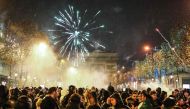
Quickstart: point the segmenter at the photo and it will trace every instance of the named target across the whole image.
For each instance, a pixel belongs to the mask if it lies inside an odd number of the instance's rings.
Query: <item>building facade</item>
[[[101,72],[107,73],[112,74],[110,73],[116,72],[117,68],[117,65],[118,57],[116,53],[111,53],[105,52],[98,50],[93,51],[95,52],[90,53],[90,55],[86,57],[86,61],[83,65],[83,66],[87,66],[90,70],[90,72],[96,71]]]

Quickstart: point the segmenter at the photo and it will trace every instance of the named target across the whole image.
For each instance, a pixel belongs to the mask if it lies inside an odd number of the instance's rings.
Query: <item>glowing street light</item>
[[[16,73],[13,75],[16,77],[19,75]]]
[[[173,76],[173,75],[171,75],[170,77],[172,80]]]
[[[46,43],[42,42],[40,43],[36,45],[35,44],[33,49],[35,54],[38,56],[38,55],[42,57],[45,56],[45,55],[47,51],[48,45]]]
[[[151,50],[150,46],[146,45],[145,44],[144,49],[146,52]]]
[[[77,73],[77,69],[74,67],[70,67],[69,70],[69,74],[72,75],[76,75]]]
[[[65,63],[64,59],[61,59],[61,63]]]
[[[61,63],[62,65],[65,64],[65,60],[63,59],[61,59]]]
[[[125,66],[122,66],[122,69],[125,69]]]
[[[26,79],[24,78],[21,80],[26,81]]]
[[[35,80],[38,78],[36,77],[32,78]]]
[[[47,45],[46,44],[42,42],[42,43],[39,44],[39,49],[38,47],[39,51],[42,51],[46,49],[47,47]]]
[[[43,42],[42,42],[38,45],[37,49],[37,53],[40,53],[38,54],[43,56],[45,53],[47,48],[47,44]]]
[[[174,47],[170,49],[174,51],[176,49]]]

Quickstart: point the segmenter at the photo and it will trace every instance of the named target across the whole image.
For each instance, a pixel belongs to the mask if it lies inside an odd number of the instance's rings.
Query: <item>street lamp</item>
[[[47,44],[43,42],[41,42],[37,47],[36,51],[38,55],[43,56],[45,55],[47,47]]]
[[[171,75],[170,77],[172,80],[173,76],[173,75]]]
[[[16,72],[14,76],[17,77],[18,75]]]
[[[122,66],[123,71],[125,68],[125,66]]]
[[[48,46],[44,43],[42,41],[39,45],[38,51],[39,50],[40,51],[44,51],[47,47]]]
[[[76,75],[78,73],[76,68],[74,67],[70,67],[69,70],[69,74],[72,76]]]
[[[151,58],[152,64],[151,62],[152,66],[152,69],[151,70],[153,74],[154,70],[154,61],[152,48],[148,45],[145,45],[143,48],[145,52],[147,52],[148,55],[148,52],[151,53]]]
[[[144,49],[147,53],[148,52],[151,50],[150,46],[146,45],[145,44]]]
[[[63,59],[61,59],[61,64],[65,64],[65,60]]]

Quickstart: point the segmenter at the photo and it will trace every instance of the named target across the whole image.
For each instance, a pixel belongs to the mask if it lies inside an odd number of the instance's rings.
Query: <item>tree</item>
[[[163,65],[161,66],[165,67],[165,69],[169,70],[175,68],[173,67],[177,67],[178,63],[177,65],[178,60],[174,53],[173,52],[169,47],[167,44],[168,43],[164,43],[161,45],[161,49],[163,57]]]
[[[10,76],[11,74],[11,70],[14,65],[19,65],[20,67],[20,72],[22,77],[23,69],[23,63],[26,58],[30,53],[34,43],[38,43],[40,41],[47,42],[48,40],[47,36],[42,32],[39,31],[36,24],[34,22],[28,21],[21,21],[19,22],[8,22],[6,26],[7,30],[5,30],[5,34],[3,38],[1,39],[4,44],[4,46],[1,50],[0,48],[0,59],[4,61],[3,62],[10,66]]]
[[[187,25],[183,25],[185,26],[179,26],[173,29],[172,28],[171,35],[171,41],[173,45],[174,46],[176,51],[179,55],[182,60],[182,62],[179,58],[178,61],[179,62],[177,62],[179,66],[184,66],[181,64],[185,64],[185,66],[190,66],[190,61],[189,63],[190,59],[190,40],[189,36],[190,37],[189,33],[190,31],[190,27]]]
[[[188,28],[188,30],[182,41],[182,46],[183,50],[182,48],[182,53],[184,53],[184,55],[182,55],[183,60],[185,60],[185,64],[190,67],[190,36],[189,31],[190,33],[190,28]]]

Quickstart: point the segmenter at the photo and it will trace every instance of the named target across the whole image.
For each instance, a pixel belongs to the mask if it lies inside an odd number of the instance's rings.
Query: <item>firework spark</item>
[[[61,32],[61,35],[59,36],[53,36],[51,37],[54,43],[54,45],[61,45],[60,49],[60,53],[62,56],[66,56],[68,60],[73,61],[75,65],[78,65],[79,62],[84,62],[85,60],[85,56],[90,54],[89,53],[88,46],[95,48],[97,48],[97,46],[105,49],[105,47],[96,41],[95,42],[92,38],[92,33],[96,30],[103,28],[104,28],[104,25],[98,25],[97,27],[96,19],[95,21],[97,15],[99,15],[101,11],[99,11],[91,18],[93,19],[86,20],[87,18],[87,10],[86,10],[82,13],[81,13],[72,6],[68,6],[68,9],[64,10],[63,12],[59,11],[59,15],[61,16],[56,16],[54,17],[56,21],[55,24],[58,28],[57,30],[51,30],[49,31],[54,31]],[[67,41],[62,41],[65,40]]]

